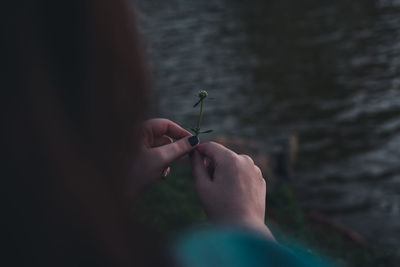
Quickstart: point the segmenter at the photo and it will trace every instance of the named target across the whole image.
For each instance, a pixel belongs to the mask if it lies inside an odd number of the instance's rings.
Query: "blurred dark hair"
[[[121,193],[135,152],[138,122],[145,116],[147,79],[146,68],[141,50],[133,16],[123,0],[78,0],[62,1],[40,0],[35,1],[21,0],[2,3],[2,39],[1,58],[4,69],[1,74],[2,90],[2,172],[4,207],[2,217],[5,235],[3,241],[9,249],[8,257],[13,261],[12,266],[28,265],[33,266],[128,266],[140,262],[139,256],[147,257],[142,250],[147,248],[136,232],[132,232],[127,207]]]

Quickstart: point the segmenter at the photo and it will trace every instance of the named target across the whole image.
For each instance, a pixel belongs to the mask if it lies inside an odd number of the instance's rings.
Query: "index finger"
[[[187,136],[192,135],[191,133],[183,128],[177,124],[167,119],[158,118],[156,119],[152,119],[145,122],[143,126],[145,130],[150,132],[149,133],[153,136],[158,137],[160,137],[164,135],[168,136],[174,139],[180,139]]]
[[[209,158],[216,163],[220,161],[228,156],[233,156],[235,153],[222,145],[214,142],[209,142],[201,144],[195,149],[205,156]]]

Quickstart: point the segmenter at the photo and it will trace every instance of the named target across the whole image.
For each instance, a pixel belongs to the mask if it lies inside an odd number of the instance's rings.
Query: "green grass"
[[[343,266],[366,267],[387,267],[400,266],[400,258],[392,253],[378,247],[362,247],[346,239],[334,229],[327,231],[312,227],[307,221],[304,212],[296,200],[295,192],[289,184],[282,184],[271,194],[267,195],[267,222],[279,242],[287,244],[299,243],[314,251],[328,256],[339,265]],[[186,227],[193,225],[207,222],[207,219],[196,196],[189,166],[183,163],[172,166],[170,174],[166,180],[162,180],[146,193],[135,209],[135,215],[142,224],[161,235],[169,235]]]

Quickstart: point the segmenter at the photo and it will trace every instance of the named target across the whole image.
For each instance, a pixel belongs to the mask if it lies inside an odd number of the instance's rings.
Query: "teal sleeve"
[[[208,228],[193,230],[180,235],[173,244],[173,256],[178,266],[191,267],[223,267],[227,266],[232,267],[268,267],[272,266],[281,267],[291,266],[296,267],[330,267],[335,266],[328,263],[328,261],[308,252],[302,248],[296,249],[289,249],[257,234],[243,229],[225,228]]]

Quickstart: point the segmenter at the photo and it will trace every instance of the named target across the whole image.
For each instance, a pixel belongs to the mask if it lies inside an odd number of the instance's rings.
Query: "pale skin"
[[[197,194],[207,215],[214,223],[244,227],[256,231],[270,239],[275,240],[265,223],[265,214],[266,185],[260,169],[248,155],[239,155],[218,143],[212,142],[191,146],[187,139],[192,135],[180,126],[166,119],[152,119],[143,124],[144,137],[139,154],[131,172],[136,179],[132,179],[130,194],[137,195],[152,184],[161,178],[164,171],[174,161],[194,150],[193,156],[191,157],[192,171]],[[206,164],[206,157],[210,163]]]
[[[163,174],[169,171],[169,165],[181,157],[186,155],[196,147],[191,145],[188,140],[192,135],[192,134],[175,123],[169,120],[157,118],[145,121],[141,126],[143,135],[140,141],[140,145],[137,157],[132,167],[132,178],[131,183],[128,187],[127,196],[136,198],[146,189],[157,181],[161,179]]]

